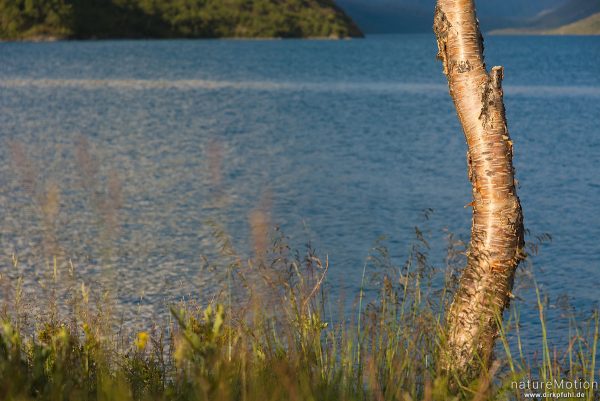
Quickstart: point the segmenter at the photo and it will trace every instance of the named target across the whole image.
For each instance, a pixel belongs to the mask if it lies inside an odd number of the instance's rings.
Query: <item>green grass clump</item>
[[[594,315],[587,328],[577,323],[567,350],[561,353],[549,348],[544,325],[543,361],[539,367],[529,365],[518,334],[518,313],[514,308],[499,334],[499,351],[494,364],[474,383],[459,383],[458,394],[448,392],[447,380],[436,368],[437,354],[444,345],[443,315],[454,290],[464,250],[450,237],[448,265],[441,271],[428,264],[428,244],[417,230],[417,240],[405,265],[395,267],[383,246],[375,247],[366,263],[363,283],[354,303],[352,316],[343,316],[347,306],[328,300],[327,282],[328,262],[320,260],[310,249],[303,255],[292,253],[280,235],[270,249],[245,262],[232,250],[230,238],[215,225],[225,265],[222,291],[210,302],[181,302],[171,306],[171,319],[151,321],[144,329],[132,331],[111,310],[110,293],[103,289],[75,283],[73,266],[62,273],[60,261],[53,260],[50,282],[44,285],[51,295],[38,314],[23,308],[23,276],[3,274],[1,280],[3,291],[0,333],[0,400],[258,400],[498,400],[523,399],[522,391],[514,388],[512,382],[538,379],[595,380],[595,358],[598,335],[598,316]],[[584,400],[597,399],[592,391],[585,390]],[[544,322],[544,302],[539,299],[540,319]],[[445,272],[440,290],[436,273]],[[18,260],[14,257],[11,269],[19,271]],[[515,334],[518,341],[516,349],[512,343]]]

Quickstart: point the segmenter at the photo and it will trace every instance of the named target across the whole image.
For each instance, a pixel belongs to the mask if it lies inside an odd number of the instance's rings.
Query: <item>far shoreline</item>
[[[399,32],[362,34],[362,36],[319,36],[289,37],[279,36],[273,37],[269,36],[261,37],[224,36],[220,37],[147,37],[92,37],[86,38],[51,36],[39,36],[28,38],[0,39],[0,43],[46,43],[69,42],[81,42],[140,41],[238,41],[258,42],[263,41],[339,41],[364,40],[371,37],[388,36],[397,36],[426,35],[431,33],[425,31],[423,32]],[[522,30],[512,29],[502,29],[498,30],[490,30],[485,34],[496,37],[576,37],[600,37],[600,32],[596,33],[564,33],[548,31]]]
[[[498,36],[528,36],[551,37],[600,37],[600,32],[596,33],[564,33],[549,31],[536,31],[507,29],[507,30],[501,29],[503,30],[493,30],[488,32],[487,35]]]
[[[365,39],[366,35],[360,36],[321,36],[289,37],[280,36],[274,37],[267,36],[263,37],[238,37],[234,36],[212,37],[98,37],[82,38],[70,37],[44,36],[28,38],[0,39],[0,43],[44,43],[67,42],[92,42],[115,41],[160,41],[179,40],[192,41],[196,40],[209,41],[216,41],[220,40],[227,41],[276,41],[299,40],[326,41],[340,41],[357,40]]]

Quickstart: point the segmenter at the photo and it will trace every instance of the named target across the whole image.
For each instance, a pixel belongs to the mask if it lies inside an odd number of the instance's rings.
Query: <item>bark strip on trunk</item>
[[[440,358],[440,366],[445,372],[455,374],[463,381],[470,381],[478,376],[482,368],[489,364],[498,330],[496,318],[508,305],[516,269],[523,256],[523,220],[520,202],[516,192],[513,163],[513,144],[509,136],[506,122],[502,87],[503,67],[493,67],[488,74],[484,61],[483,50],[483,38],[480,31],[473,0],[437,0],[434,27],[439,49],[438,57],[443,63],[444,72],[448,80],[450,93],[455,105],[468,145],[467,159],[469,179],[472,183],[473,207],[471,238],[467,258],[467,264],[461,276],[459,287],[447,315],[446,326],[446,343]]]

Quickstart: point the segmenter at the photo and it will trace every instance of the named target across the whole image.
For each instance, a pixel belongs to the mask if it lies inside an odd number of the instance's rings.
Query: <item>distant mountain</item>
[[[508,28],[492,31],[495,34],[597,34],[598,15],[600,15],[600,0],[570,0],[565,3],[551,10],[541,13],[535,17],[521,22]]]
[[[600,12],[577,21],[555,28],[539,28],[535,29],[529,28],[512,28],[499,30],[490,32],[493,34],[516,35],[521,35],[525,34],[532,35],[600,35]]]
[[[412,4],[408,2],[389,1],[339,0],[336,2],[352,17],[365,33],[377,34],[382,33],[407,33],[431,31],[431,27],[433,22],[433,5],[429,7],[418,3]]]
[[[546,28],[554,28],[588,16],[600,10],[600,0],[476,0],[478,14],[483,30],[487,31],[505,28],[523,28],[527,27]],[[431,32],[433,16],[436,0],[338,0],[337,2],[357,23],[367,33]]]
[[[542,13],[535,18],[524,22],[521,26],[531,29],[546,29],[557,28],[583,19],[595,13],[600,12],[600,0],[571,0],[566,3],[549,11]]]
[[[600,13],[597,13],[583,19],[567,25],[549,31],[543,32],[547,34],[566,35],[600,35]]]
[[[50,39],[161,38],[276,37],[322,37],[335,38],[364,36],[356,25],[333,0],[111,0],[0,0],[0,38],[5,40]]]

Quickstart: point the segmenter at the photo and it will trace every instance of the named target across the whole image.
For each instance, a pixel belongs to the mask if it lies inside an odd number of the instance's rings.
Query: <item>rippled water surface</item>
[[[385,234],[392,258],[400,264],[409,252],[415,226],[422,226],[431,237],[431,262],[443,267],[443,228],[467,238],[470,222],[470,188],[466,176],[465,145],[439,64],[435,61],[436,47],[433,35],[411,36],[378,36],[352,41],[144,41],[29,43],[0,43],[0,220],[2,269],[9,270],[11,254],[17,254],[32,284],[47,271],[47,254],[67,255],[83,278],[112,280],[121,301],[148,313],[183,295],[209,292],[220,276],[205,268],[207,255],[215,250],[214,224],[224,227],[241,255],[252,255],[250,220],[257,209],[286,233],[297,248],[310,241],[331,263],[329,282],[335,292],[357,292],[365,258],[378,237]],[[506,104],[527,228],[534,234],[549,233],[554,239],[535,260],[537,279],[554,299],[565,293],[578,308],[588,310],[600,300],[600,121],[600,38],[491,37],[486,41],[488,65],[505,65]],[[536,316],[524,306],[525,324]],[[435,211],[428,221],[421,216],[428,207]],[[560,314],[555,312],[554,325],[561,330]],[[536,338],[538,331],[532,322],[529,337]],[[525,292],[523,306],[535,300]]]

